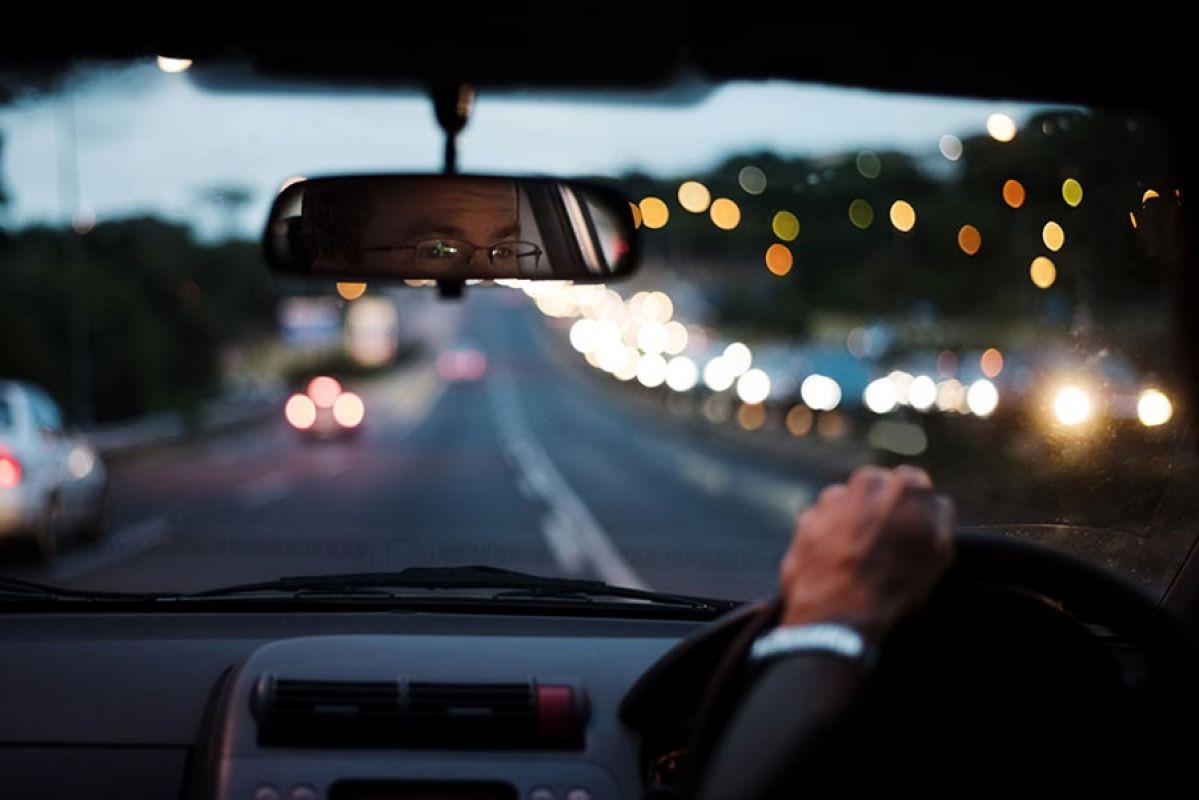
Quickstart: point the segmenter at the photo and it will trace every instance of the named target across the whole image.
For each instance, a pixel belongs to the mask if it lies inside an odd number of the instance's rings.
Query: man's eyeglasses
[[[414,251],[416,263],[431,268],[455,268],[468,264],[478,250],[485,251],[492,266],[498,269],[513,270],[522,274],[537,269],[543,251],[534,243],[522,241],[505,241],[483,248],[464,242],[448,239],[432,239],[418,242],[412,245],[365,247],[362,252]]]

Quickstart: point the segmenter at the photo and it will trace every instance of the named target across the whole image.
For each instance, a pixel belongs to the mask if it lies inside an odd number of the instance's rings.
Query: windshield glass
[[[1182,200],[1165,130],[1152,117],[1058,105],[939,99],[773,82],[700,87],[638,99],[482,94],[458,145],[463,173],[583,175],[621,188],[643,236],[644,266],[631,282],[586,288],[545,282],[467,287],[463,301],[442,303],[430,287],[272,278],[258,244],[271,201],[288,182],[321,175],[440,170],[443,143],[428,100],[416,94],[205,92],[170,64],[78,70],[58,85],[14,94],[0,108],[0,376],[41,386],[80,433],[68,445],[45,438],[11,454],[0,496],[0,574],[83,588],[176,591],[292,575],[479,564],[723,598],[746,599],[771,593],[796,512],[860,463],[919,463],[957,503],[962,526],[985,526],[1077,553],[1163,593],[1193,541],[1195,456],[1174,349],[1170,278],[1180,254]],[[61,506],[47,537],[45,502]],[[61,470],[30,468],[58,457]]]

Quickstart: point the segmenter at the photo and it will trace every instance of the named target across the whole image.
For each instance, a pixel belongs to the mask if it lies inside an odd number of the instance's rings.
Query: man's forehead
[[[518,202],[517,188],[512,181],[477,179],[460,179],[445,178],[418,181],[404,187],[403,191],[398,193],[404,205],[420,208],[434,207],[443,211],[494,211],[498,213],[516,214]]]

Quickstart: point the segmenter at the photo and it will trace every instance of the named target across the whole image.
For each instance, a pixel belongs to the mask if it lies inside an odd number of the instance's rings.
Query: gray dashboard
[[[0,797],[187,797],[191,796],[309,798],[326,796],[334,782],[347,780],[487,780],[512,785],[520,798],[637,797],[641,791],[637,736],[616,717],[620,699],[653,662],[702,624],[690,621],[428,613],[293,613],[7,614],[0,622]],[[586,696],[585,732],[577,748],[548,750],[279,747],[258,741],[251,699],[256,679],[265,673],[305,680],[570,683]]]

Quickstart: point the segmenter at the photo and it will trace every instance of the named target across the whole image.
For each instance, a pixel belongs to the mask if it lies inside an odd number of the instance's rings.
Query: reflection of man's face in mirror
[[[494,245],[521,239],[519,191],[514,182],[504,180],[456,179],[447,176],[392,184],[377,194],[369,207],[360,235],[360,264],[364,269],[420,278],[458,277],[517,277],[510,266],[497,261],[494,265],[488,255]]]

